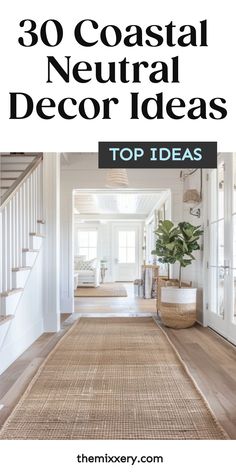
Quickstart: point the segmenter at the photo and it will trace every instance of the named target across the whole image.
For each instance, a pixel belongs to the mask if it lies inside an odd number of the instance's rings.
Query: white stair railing
[[[43,220],[43,181],[42,156],[37,156],[31,164],[21,176],[20,181],[16,183],[15,188],[13,188],[11,194],[7,195],[0,208],[0,257],[1,261],[0,268],[0,293],[9,293],[13,288],[13,273],[12,269],[23,267],[23,249],[30,249],[30,233],[37,233],[38,224],[38,220]]]

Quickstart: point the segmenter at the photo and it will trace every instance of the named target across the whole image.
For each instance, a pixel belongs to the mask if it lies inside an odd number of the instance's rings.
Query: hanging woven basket
[[[200,194],[197,189],[189,189],[185,191],[183,197],[183,202],[186,203],[199,203],[201,202],[201,198]]]

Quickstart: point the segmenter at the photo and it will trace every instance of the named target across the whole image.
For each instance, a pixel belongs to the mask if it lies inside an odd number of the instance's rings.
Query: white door
[[[114,251],[114,281],[132,281],[138,277],[139,271],[139,229],[137,225],[116,225],[114,228],[114,244],[115,242]]]
[[[214,329],[232,342],[236,344],[236,237],[236,155],[230,154],[222,154],[218,159],[218,168],[210,172],[209,177],[208,222],[207,230],[208,248],[208,261],[207,265],[208,275],[208,324]]]

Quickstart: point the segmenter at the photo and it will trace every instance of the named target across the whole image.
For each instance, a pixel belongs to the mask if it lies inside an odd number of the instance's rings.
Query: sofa
[[[85,286],[92,287],[98,287],[100,279],[100,265],[98,259],[85,260],[85,256],[75,256],[74,265],[74,289]]]

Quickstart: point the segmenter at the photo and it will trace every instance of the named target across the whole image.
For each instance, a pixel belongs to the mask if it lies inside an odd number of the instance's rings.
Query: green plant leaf
[[[176,226],[171,220],[164,220],[159,222],[159,227],[155,230],[156,240],[156,248],[152,252],[152,254],[157,256],[159,262],[163,263],[172,264],[179,262],[182,268],[190,265],[195,258],[193,252],[200,249],[198,241],[203,232],[200,226],[195,226],[187,222],[181,222]]]

